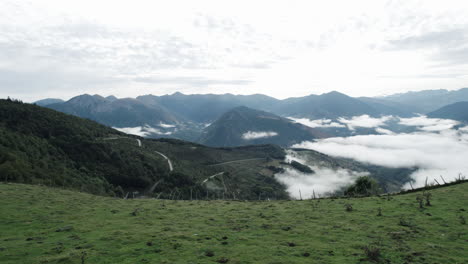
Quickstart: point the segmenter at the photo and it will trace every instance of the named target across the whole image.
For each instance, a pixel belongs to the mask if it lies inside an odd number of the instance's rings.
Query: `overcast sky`
[[[49,97],[66,99],[84,93],[130,97],[146,94],[162,95],[179,91],[185,93],[228,93],[243,94],[262,93],[279,98],[321,93],[336,90],[352,96],[373,96],[413,90],[434,89],[456,89],[468,86],[468,1],[409,1],[330,1],[239,1],[207,1],[197,0],[179,1],[59,0],[1,0],[0,5],[0,97],[13,97],[28,101]]]

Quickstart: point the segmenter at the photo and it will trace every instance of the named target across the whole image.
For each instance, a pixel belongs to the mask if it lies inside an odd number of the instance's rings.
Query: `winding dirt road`
[[[208,180],[212,179],[217,176],[224,174],[224,172],[220,172],[220,173],[215,174],[206,178],[201,184],[203,184],[207,182]]]
[[[238,162],[250,161],[257,160],[263,160],[266,158],[254,158],[250,159],[247,159],[237,160],[225,162],[214,164],[208,165],[211,166],[215,166],[227,164]]]
[[[173,170],[173,166],[171,161],[167,156],[160,152],[156,151],[155,152],[160,155],[167,160],[169,166],[169,170],[172,172]]]

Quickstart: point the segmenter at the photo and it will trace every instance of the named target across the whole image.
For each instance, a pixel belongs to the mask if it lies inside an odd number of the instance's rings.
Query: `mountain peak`
[[[259,111],[245,106],[238,106],[236,107],[235,107],[229,111]]]
[[[119,100],[118,99],[118,98],[113,95],[111,95],[104,98],[111,101]]]
[[[69,101],[84,100],[92,100],[93,98],[95,99],[99,98],[98,95],[91,95],[86,93],[86,94],[79,95],[71,98]]]
[[[237,146],[253,144],[277,144],[283,146],[289,146],[307,140],[311,140],[321,136],[321,132],[312,128],[306,127],[300,124],[294,123],[290,120],[271,113],[242,106],[238,106],[225,113],[218,119],[205,129],[199,141],[203,144],[220,147],[233,146]]]
[[[341,97],[350,97],[345,94],[341,93],[337,91],[332,91],[330,92],[321,94],[320,96],[326,96]]]

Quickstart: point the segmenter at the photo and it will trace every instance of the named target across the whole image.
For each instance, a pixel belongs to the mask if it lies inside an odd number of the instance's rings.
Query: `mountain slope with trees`
[[[317,138],[324,137],[324,134],[319,130],[302,125],[285,118],[266,112],[245,107],[236,107],[226,113],[204,130],[199,142],[211,146],[235,146],[255,144],[275,144],[286,147],[296,143]]]
[[[327,93],[320,95],[311,95],[304,97],[285,99],[271,111],[283,116],[306,117],[312,119],[334,119],[340,117],[346,117],[366,114],[372,116],[377,116],[380,114],[378,110],[357,99],[353,98],[341,93],[333,91],[334,92]]]
[[[53,104],[47,105],[49,108],[84,118],[90,119],[109,126],[120,127],[134,127],[146,125],[157,126],[162,123],[167,124],[175,124],[179,122],[179,118],[168,111],[161,106],[156,104],[149,105],[131,98],[118,99],[114,97],[109,97],[105,98],[98,95],[89,95],[85,94],[73,98],[63,103]]]
[[[180,93],[173,93],[175,94],[160,96],[148,95],[136,97],[138,100],[147,104],[158,104],[164,107],[173,113],[183,117],[187,120],[194,122],[205,123],[210,123],[217,119],[226,112],[236,107],[243,106],[261,109],[267,109],[271,106],[278,104],[280,100],[265,95],[257,94],[252,95],[214,94],[199,94],[187,95]]]
[[[105,138],[120,137],[130,137],[125,134],[94,122],[37,106],[6,100],[0,100],[0,175],[7,181],[44,184],[54,186],[61,186],[78,189],[97,194],[113,194],[123,189],[143,188],[152,183],[156,177],[163,177],[169,175],[165,165],[161,160],[151,159],[139,151],[133,138],[131,142],[133,147],[115,145]]]
[[[445,106],[439,109],[428,114],[428,117],[436,118],[449,119],[456,120],[461,122],[468,123],[468,101],[462,101],[464,102],[459,102]]]

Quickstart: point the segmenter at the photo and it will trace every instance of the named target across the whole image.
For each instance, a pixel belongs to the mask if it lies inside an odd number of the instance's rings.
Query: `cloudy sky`
[[[198,1],[88,0],[70,1],[50,0],[1,0],[0,5],[0,98],[10,96],[28,101],[49,97],[66,99],[84,93],[130,97],[145,94],[168,94],[178,91],[185,93],[228,93],[242,94],[263,93],[279,98],[321,93],[335,90],[354,96],[366,95],[370,96],[425,89],[456,89],[468,86],[468,5],[466,1],[409,1],[330,1],[218,1]]]

